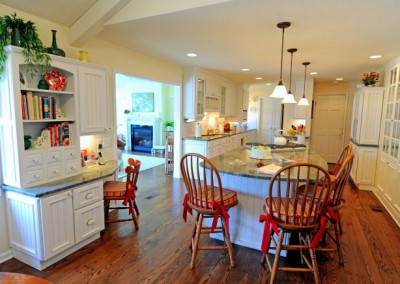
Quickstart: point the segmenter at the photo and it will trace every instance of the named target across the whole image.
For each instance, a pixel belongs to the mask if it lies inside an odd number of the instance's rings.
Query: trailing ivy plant
[[[44,75],[46,69],[50,66],[51,60],[50,56],[47,54],[46,49],[41,41],[37,32],[37,29],[34,23],[30,21],[25,22],[22,18],[17,17],[16,13],[13,14],[0,16],[0,79],[2,78],[5,71],[6,54],[4,49],[7,44],[15,44],[22,47],[22,53],[29,70],[38,72],[35,67],[39,67],[39,72]],[[20,33],[17,41],[13,43],[12,39],[18,31]]]

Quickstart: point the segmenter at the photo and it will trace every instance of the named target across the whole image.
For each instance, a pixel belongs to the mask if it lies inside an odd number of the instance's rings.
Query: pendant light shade
[[[298,104],[299,105],[305,106],[309,106],[309,103],[306,97],[305,98],[306,81],[306,74],[307,66],[311,63],[309,62],[304,62],[302,63],[305,67],[304,76],[304,82],[303,95]]]
[[[284,29],[290,27],[291,23],[289,22],[281,22],[277,24],[277,27],[282,29],[282,36],[281,53],[280,72],[280,79],[278,84],[275,88],[273,92],[270,96],[272,98],[283,98],[287,95],[287,91],[285,86],[283,85],[282,80],[282,70],[283,58],[284,38]]]
[[[296,48],[292,48],[287,50],[290,54],[291,53],[290,73],[289,90],[288,92],[282,101],[283,104],[287,104],[291,103],[295,104],[296,102],[292,93],[291,87],[292,73],[292,67],[293,57],[293,53],[297,51],[297,49]]]

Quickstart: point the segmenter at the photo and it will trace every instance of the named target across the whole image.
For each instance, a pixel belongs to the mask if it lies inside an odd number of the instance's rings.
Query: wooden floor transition
[[[181,181],[164,174],[164,167],[160,166],[141,172],[139,178],[138,205],[141,213],[139,223],[140,229],[135,231],[132,223],[128,222],[111,224],[107,225],[105,234],[99,239],[41,272],[13,259],[0,264],[0,272],[17,272],[37,276],[55,283],[218,283],[264,283],[268,281],[270,272],[259,263],[262,255],[260,251],[234,245],[236,268],[230,268],[228,255],[217,251],[199,251],[195,270],[189,270],[190,255],[189,246],[193,217],[189,216],[189,221],[185,224],[181,218],[183,197],[185,190]],[[343,224],[344,232],[342,239],[345,261],[345,266],[338,265],[336,254],[317,253],[320,270],[321,283],[399,283],[400,275],[400,229],[371,192],[358,191],[349,186],[345,194],[346,204],[343,210]],[[278,283],[313,283],[312,273],[290,273],[278,272]],[[286,258],[285,263],[295,260]]]

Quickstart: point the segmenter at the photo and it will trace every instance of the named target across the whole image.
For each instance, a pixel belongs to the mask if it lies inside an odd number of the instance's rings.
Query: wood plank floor
[[[259,251],[234,245],[236,268],[230,268],[228,255],[217,251],[200,251],[197,258],[196,269],[189,270],[190,255],[189,242],[194,218],[190,216],[186,225],[181,218],[183,197],[185,190],[181,181],[164,174],[163,165],[141,172],[139,178],[138,205],[141,213],[139,223],[140,229],[135,231],[132,223],[128,222],[111,224],[107,225],[105,234],[99,239],[41,272],[34,269],[14,259],[0,264],[0,272],[15,272],[33,275],[57,283],[238,283],[264,283],[269,280],[270,272],[259,263],[263,254]],[[345,194],[346,204],[342,211],[344,232],[342,239],[345,261],[345,266],[338,265],[336,254],[318,253],[317,258],[319,263],[321,283],[399,283],[400,275],[400,229],[371,192],[358,191],[349,186]],[[312,273],[290,273],[278,272],[278,283],[313,283]],[[288,257],[284,262],[293,262],[294,260]]]

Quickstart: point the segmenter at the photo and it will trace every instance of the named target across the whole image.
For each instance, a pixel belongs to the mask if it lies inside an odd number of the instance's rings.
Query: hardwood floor
[[[181,181],[164,174],[164,166],[159,166],[140,173],[137,200],[140,212],[139,230],[135,232],[133,224],[129,222],[108,224],[104,235],[99,239],[41,272],[34,269],[14,259],[0,264],[0,272],[15,272],[33,275],[57,283],[212,283],[264,283],[269,280],[269,271],[259,263],[262,255],[260,251],[234,245],[236,268],[230,268],[228,255],[217,251],[199,251],[195,269],[189,270],[190,257],[189,244],[194,217],[188,216],[188,223],[184,223],[181,218],[183,197],[185,190]],[[349,186],[345,193],[346,204],[342,211],[343,217],[343,230],[342,241],[345,258],[345,266],[338,265],[336,254],[318,253],[317,257],[320,269],[321,283],[397,283],[400,278],[400,229],[371,192],[357,191]],[[290,273],[278,272],[278,283],[313,283],[312,273]],[[293,262],[293,256],[281,261]]]

